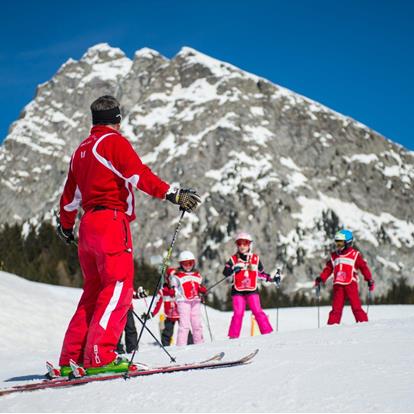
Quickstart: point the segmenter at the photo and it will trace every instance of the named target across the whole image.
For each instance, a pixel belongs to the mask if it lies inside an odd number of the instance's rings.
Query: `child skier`
[[[335,324],[339,324],[341,320],[345,299],[348,297],[356,322],[368,322],[368,317],[366,313],[362,308],[358,292],[358,277],[357,270],[360,270],[368,284],[369,290],[373,291],[375,286],[370,270],[362,255],[359,251],[352,247],[353,241],[353,235],[352,231],[343,229],[337,232],[335,236],[336,250],[331,253],[331,257],[327,262],[325,267],[319,276],[315,280],[315,286],[325,283],[332,273],[334,274],[333,287],[333,294],[332,309],[329,314],[328,325]]]
[[[163,346],[167,346],[171,345],[171,341],[173,336],[175,323],[179,321],[179,317],[178,308],[175,297],[175,289],[170,286],[169,277],[167,273],[165,282],[162,289],[158,292],[155,305],[154,310],[149,313],[149,318],[155,317],[161,309],[162,304],[164,304],[164,314],[165,316],[164,327],[161,332],[161,341]],[[187,343],[189,345],[194,344],[191,332],[190,330]],[[141,317],[144,321],[146,317],[146,312],[144,312]]]
[[[202,277],[195,267],[196,262],[193,254],[189,251],[182,251],[179,256],[179,268],[175,269],[169,269],[169,273],[171,280],[171,285],[174,289],[178,308],[179,318],[179,327],[177,339],[177,346],[186,345],[190,327],[192,332],[194,344],[204,343],[203,337],[200,304],[202,295],[206,294],[207,290],[202,284]]]
[[[255,317],[259,327],[261,334],[267,334],[272,332],[273,330],[267,317],[261,308],[260,299],[258,292],[258,277],[269,281],[276,281],[263,271],[263,266],[258,255],[253,253],[251,248],[252,238],[250,234],[241,231],[236,237],[235,242],[237,246],[237,251],[226,263],[222,274],[227,277],[233,276],[233,283],[231,292],[233,308],[233,315],[229,329],[228,336],[232,339],[239,337],[242,325],[246,304],[248,304]]]

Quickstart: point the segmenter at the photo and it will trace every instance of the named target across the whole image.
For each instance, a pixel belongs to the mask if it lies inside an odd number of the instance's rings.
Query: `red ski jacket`
[[[143,163],[127,139],[117,131],[104,125],[96,125],[91,128],[90,136],[83,141],[72,155],[68,175],[60,202],[60,219],[62,227],[66,229],[71,229],[75,221],[77,210],[81,205],[85,213],[95,207],[100,206],[124,212],[130,221],[135,220],[133,188],[137,188],[154,197],[164,199],[170,186],[153,173],[150,168]]]
[[[164,311],[166,318],[177,321],[179,320],[179,316],[177,304],[175,298],[175,292],[173,288],[169,288],[168,286],[164,286],[163,288],[159,290],[157,297],[156,305],[153,311],[151,313],[153,318],[159,312],[161,307],[162,303],[164,303]]]
[[[371,272],[365,260],[363,259],[362,254],[355,249],[351,247],[337,255],[336,251],[332,253],[323,270],[320,275],[321,278],[324,283],[329,278],[332,273],[334,273],[334,284],[349,284],[353,281],[358,282],[358,277],[357,270],[361,271],[364,278],[367,281],[372,279]],[[343,267],[346,272],[350,271],[352,273],[343,280],[339,276],[338,271],[343,265],[348,265]],[[352,267],[345,262],[350,261],[347,257],[351,255],[353,259]],[[344,264],[340,263],[342,258]]]

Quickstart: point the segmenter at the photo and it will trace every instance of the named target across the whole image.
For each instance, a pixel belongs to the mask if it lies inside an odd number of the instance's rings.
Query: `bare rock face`
[[[121,102],[124,119],[122,129],[144,161],[162,178],[168,182],[196,188],[203,195],[203,203],[196,214],[187,215],[175,249],[190,249],[198,256],[201,269],[211,282],[220,279],[223,264],[234,250],[233,236],[239,229],[251,232],[255,239],[255,246],[269,272],[278,264],[283,265],[285,274],[284,285],[291,291],[308,287],[327,259],[335,230],[342,225],[354,230],[357,247],[361,250],[371,267],[380,293],[387,290],[392,280],[403,275],[413,285],[414,207],[413,187],[414,175],[414,154],[388,140],[362,124],[268,81],[185,47],[171,60],[150,49],[137,50],[132,61],[120,50],[100,43],[89,49],[79,61],[68,60],[50,81],[38,87],[35,99],[25,107],[18,120],[11,125],[9,133],[0,150],[0,223],[50,220],[52,208],[57,208],[71,153],[88,134],[91,120],[89,106],[94,99],[105,94],[112,94]],[[137,197],[137,220],[133,225],[136,256],[148,258],[163,254],[170,241],[180,213],[171,205],[140,193]]]

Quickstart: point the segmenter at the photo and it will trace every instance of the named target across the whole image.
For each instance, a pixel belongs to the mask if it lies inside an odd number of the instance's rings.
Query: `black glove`
[[[320,278],[319,276],[315,278],[314,286],[317,287],[319,287],[322,282],[321,276]]]
[[[152,318],[151,314],[150,312],[147,317],[147,313],[145,311],[144,314],[143,312],[140,318],[144,321],[148,320]]]
[[[136,299],[140,299],[148,297],[149,293],[148,290],[145,289],[141,286],[140,286],[134,294],[134,298]]]
[[[65,243],[70,244],[74,241],[73,229],[64,229],[59,222],[57,229],[56,230],[57,234]]]
[[[180,206],[180,210],[183,210],[187,212],[191,212],[195,210],[201,201],[200,197],[196,191],[192,189],[179,189],[174,192],[166,194],[166,199],[171,202]]]
[[[240,272],[242,269],[243,268],[239,266],[235,266],[233,269],[233,272],[236,273]]]

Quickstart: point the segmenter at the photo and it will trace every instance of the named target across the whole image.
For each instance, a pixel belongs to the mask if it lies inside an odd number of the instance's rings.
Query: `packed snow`
[[[349,308],[345,307],[343,326],[324,327],[329,308],[321,307],[322,329],[317,328],[317,307],[279,309],[278,332],[265,336],[250,336],[250,312],[246,312],[242,334],[239,340],[227,340],[226,335],[231,313],[207,309],[213,335],[212,343],[205,326],[205,344],[178,348],[173,346],[168,349],[181,362],[198,361],[222,350],[230,360],[259,348],[259,353],[252,363],[241,367],[160,375],[133,379],[90,384],[78,387],[37,391],[29,393],[8,395],[0,398],[0,412],[304,412],[405,412],[414,410],[414,374],[412,368],[414,364],[414,306],[370,306],[369,313],[371,323],[355,324]],[[35,283],[4,272],[0,272],[0,300],[2,304],[0,315],[0,388],[39,379],[44,372],[44,360],[57,361],[64,332],[81,294],[81,290]],[[152,364],[166,364],[170,361],[145,333],[137,360]],[[276,309],[266,310],[272,324],[276,325]],[[144,300],[134,301],[136,312],[144,310]],[[157,333],[157,321],[151,319],[149,326]]]

